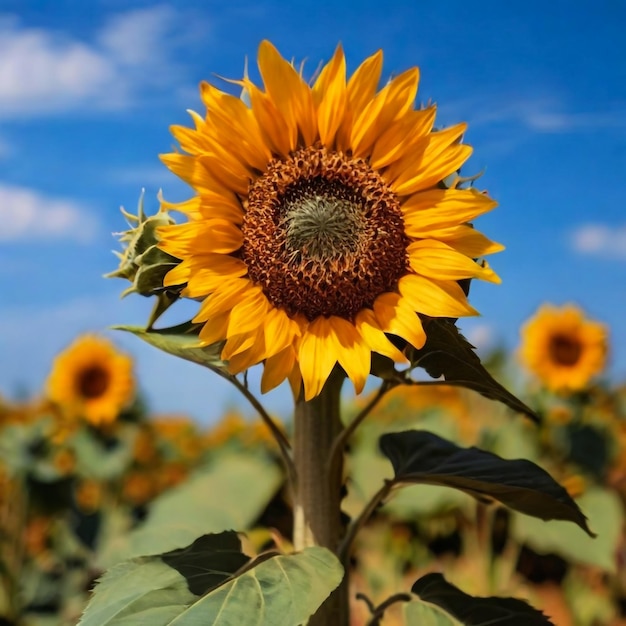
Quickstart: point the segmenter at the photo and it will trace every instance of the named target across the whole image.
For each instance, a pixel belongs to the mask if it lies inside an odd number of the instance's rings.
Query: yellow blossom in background
[[[84,479],[77,484],[75,490],[74,495],[77,506],[85,513],[90,514],[99,509],[102,504],[103,494],[103,489],[101,484],[95,480],[91,479]]]
[[[524,365],[539,378],[546,387],[553,391],[576,391],[584,389],[592,378],[605,368],[608,346],[607,329],[603,324],[586,319],[583,312],[575,305],[566,305],[559,308],[551,305],[544,305],[537,312],[521,329],[521,338],[520,357]]]
[[[562,486],[565,488],[569,495],[573,498],[577,498],[581,496],[585,491],[587,487],[587,482],[585,478],[579,474],[571,474],[560,481]]]
[[[471,154],[471,147],[460,143],[466,124],[434,131],[435,107],[414,108],[420,71],[414,67],[395,77],[379,90],[383,57],[380,51],[364,61],[348,79],[344,54],[340,46],[310,86],[267,40],[259,46],[258,63],[264,86],[260,89],[247,78],[236,82],[244,89],[241,100],[205,82],[200,90],[207,114],[192,113],[195,129],[178,126],[171,128],[183,151],[162,156],[167,167],[194,188],[197,195],[183,204],[163,204],[187,215],[187,223],[158,227],[159,247],[182,262],[166,275],[164,287],[185,286],[181,295],[203,301],[194,321],[204,324],[199,336],[206,345],[225,340],[221,356],[235,374],[263,361],[262,391],[268,391],[288,378],[296,391],[303,381],[306,400],[318,396],[333,367],[339,363],[360,394],[370,371],[371,353],[379,353],[398,363],[409,363],[392,336],[421,349],[426,337],[418,314],[434,317],[457,317],[477,314],[457,281],[472,278],[500,282],[493,270],[473,259],[503,249],[470,226],[468,222],[497,206],[490,197],[473,189],[444,188],[443,179],[450,180]]]
[[[157,488],[156,477],[145,472],[134,471],[124,477],[122,488],[122,497],[128,502],[135,506],[143,505],[155,496],[155,492]]]
[[[103,337],[92,335],[86,335],[79,338],[70,346],[56,357],[46,385],[48,398],[60,407],[63,414],[73,420],[83,419],[95,426],[110,424],[116,420],[121,410],[128,406],[134,396],[135,382],[132,370],[132,361],[130,357],[118,351],[112,342]]]
[[[219,448],[231,440],[241,436],[248,430],[248,424],[241,414],[235,411],[228,411],[208,432],[205,437],[205,448],[210,449]]]

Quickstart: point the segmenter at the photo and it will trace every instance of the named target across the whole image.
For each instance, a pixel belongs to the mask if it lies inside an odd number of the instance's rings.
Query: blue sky
[[[626,379],[626,44],[623,35],[626,5],[618,0],[505,3],[500,1],[394,2],[248,2],[240,1],[155,3],[103,0],[99,2],[3,0],[0,8],[0,393],[11,396],[19,389],[40,390],[54,356],[80,332],[104,329],[115,323],[142,324],[151,304],[138,296],[119,301],[124,282],[100,278],[117,264],[111,250],[118,246],[111,233],[125,228],[118,206],[134,209],[142,187],[146,188],[146,207],[154,211],[159,187],[170,200],[183,200],[192,193],[161,165],[157,155],[172,150],[169,124],[189,124],[187,109],[202,110],[197,90],[200,80],[241,76],[246,55],[253,73],[257,43],[268,37],[287,58],[307,59],[311,71],[342,42],[351,72],[364,57],[383,47],[387,75],[418,65],[422,71],[418,100],[438,103],[438,124],[470,123],[465,140],[475,151],[463,173],[486,171],[480,183],[501,205],[476,223],[479,229],[508,248],[489,260],[504,281],[501,286],[473,284],[472,298],[483,317],[460,322],[461,329],[483,350],[500,343],[512,348],[517,345],[519,326],[542,302],[581,304],[590,316],[610,326],[613,350],[609,373],[614,380]],[[179,411],[209,421],[239,399],[228,385],[197,366],[180,362],[119,333],[110,335],[136,357],[140,382],[154,411]],[[288,407],[287,394],[279,390],[268,397],[269,408],[279,411]],[[191,308],[184,307],[170,321],[190,316]]]

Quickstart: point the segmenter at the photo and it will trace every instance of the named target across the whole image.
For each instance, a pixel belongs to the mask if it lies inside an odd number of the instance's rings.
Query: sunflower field
[[[161,414],[141,398],[141,375],[110,333],[81,334],[51,362],[44,390],[20,401],[0,398],[0,626],[220,625],[293,626],[507,625],[612,626],[626,624],[626,544],[623,525],[626,500],[626,387],[607,381],[610,330],[574,304],[546,303],[522,326],[516,351],[494,350],[481,359],[462,333],[462,318],[478,314],[470,303],[472,281],[501,282],[485,257],[504,249],[474,227],[474,221],[497,205],[475,178],[459,173],[472,151],[463,141],[466,124],[439,128],[434,106],[415,107],[420,70],[411,68],[380,86],[383,54],[370,55],[349,77],[341,45],[310,82],[266,40],[257,53],[262,87],[245,76],[234,81],[239,96],[202,82],[203,114],[192,112],[192,127],[172,126],[178,149],[162,156],[163,163],[193,189],[189,200],[176,204],[160,196],[156,214],[124,212],[129,228],[120,237],[119,266],[107,276],[127,281],[124,294],[151,298],[154,304],[146,324],[118,329],[231,383],[243,402],[212,425],[201,425],[183,415]],[[282,385],[293,400],[293,413],[276,416],[264,408],[263,393]],[[160,317],[183,299],[198,305],[192,320],[167,327]],[[260,368],[260,390],[249,382],[248,370]]]

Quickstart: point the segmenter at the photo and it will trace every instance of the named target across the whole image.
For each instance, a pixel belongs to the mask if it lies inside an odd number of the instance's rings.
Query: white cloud
[[[10,241],[40,239],[72,239],[84,243],[88,242],[94,234],[97,225],[94,216],[71,200],[49,198],[29,188],[13,186],[0,183],[0,241]]]
[[[588,224],[579,227],[571,233],[570,240],[573,250],[581,254],[606,258],[622,259],[626,260],[626,224],[619,226],[611,226],[600,224]]]
[[[82,109],[117,108],[128,106],[145,85],[171,86],[168,81],[177,79],[170,57],[175,42],[181,43],[175,32],[181,22],[174,10],[166,6],[155,6],[150,8],[132,10],[112,16],[96,32],[92,41],[84,41],[67,33],[25,26],[16,18],[0,18],[0,116],[5,118],[29,115],[47,115],[51,113]]]
[[[466,323],[461,330],[463,334],[472,345],[476,348],[479,353],[488,351],[492,349],[496,342],[496,336],[495,329],[487,323],[474,321],[473,323]]]

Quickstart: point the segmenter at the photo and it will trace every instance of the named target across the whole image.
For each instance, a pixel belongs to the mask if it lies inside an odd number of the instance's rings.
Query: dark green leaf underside
[[[522,600],[514,598],[486,597],[474,597],[467,594],[445,580],[441,574],[433,573],[422,577],[416,581],[412,588],[412,592],[417,595],[424,601],[434,604],[442,608],[466,626],[539,626],[554,626],[552,622],[542,613]]]
[[[421,367],[433,378],[443,378],[446,382],[471,389],[490,399],[500,401],[515,411],[523,413],[536,422],[540,421],[539,416],[530,408],[496,381],[482,364],[473,347],[462,335],[452,320],[433,318],[424,322],[427,339],[423,348],[411,352],[410,356],[413,367]]]
[[[594,536],[587,526],[586,518],[564,488],[560,485],[544,470],[528,460],[507,460],[474,447],[464,448],[426,431],[411,430],[402,432],[385,434],[380,439],[380,449],[393,465],[395,483],[424,484],[442,485],[461,490],[480,500],[495,500],[514,510],[545,520],[559,519],[574,522],[590,535]]]

